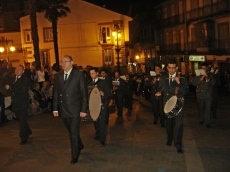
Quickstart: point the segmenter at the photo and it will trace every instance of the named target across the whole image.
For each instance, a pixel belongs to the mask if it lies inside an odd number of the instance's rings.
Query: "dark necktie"
[[[68,75],[69,74],[65,74],[64,82],[65,80],[66,82]]]
[[[170,75],[169,81],[169,85],[171,85],[173,81],[172,79],[172,75]]]
[[[17,82],[18,78],[16,75],[15,84]]]
[[[94,79],[93,81],[93,85],[96,85],[96,83]]]

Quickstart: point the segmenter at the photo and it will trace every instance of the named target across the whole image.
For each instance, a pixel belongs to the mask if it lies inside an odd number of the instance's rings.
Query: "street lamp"
[[[116,46],[115,50],[117,54],[117,69],[120,74],[120,64],[119,55],[121,48],[119,47],[118,40],[121,36],[121,33],[120,35],[119,30],[120,28],[118,23],[114,24],[114,28],[116,30],[112,32],[112,36],[116,37]]]
[[[1,37],[0,42],[0,53],[3,53],[5,50],[6,47],[6,51],[8,62],[9,60],[9,51],[12,52],[14,52],[16,48],[15,47],[14,45],[13,47],[13,40],[10,40],[4,37]]]

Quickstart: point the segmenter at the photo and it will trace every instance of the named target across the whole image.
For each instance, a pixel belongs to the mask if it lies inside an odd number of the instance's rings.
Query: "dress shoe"
[[[173,144],[171,142],[167,142],[166,144],[167,146],[171,146]]]
[[[23,145],[27,143],[29,141],[22,141],[21,140],[20,145]]]
[[[205,121],[201,121],[198,123],[202,125],[204,122]]]
[[[212,128],[211,127],[209,124],[205,126],[208,128]]]
[[[100,141],[100,146],[103,147],[105,146],[105,141]]]
[[[81,145],[79,149],[80,150],[82,150],[84,147],[84,145]]]
[[[177,152],[177,153],[181,153],[182,155],[183,151],[182,149],[178,149]]]
[[[73,158],[70,163],[73,164],[77,163],[78,161],[78,159],[77,158]]]
[[[95,140],[99,140],[99,136],[95,136],[94,139]]]
[[[158,123],[155,121],[152,123],[156,125]]]
[[[217,119],[217,117],[215,116],[212,117],[215,119]]]
[[[161,128],[164,128],[167,127],[163,124],[161,124]]]

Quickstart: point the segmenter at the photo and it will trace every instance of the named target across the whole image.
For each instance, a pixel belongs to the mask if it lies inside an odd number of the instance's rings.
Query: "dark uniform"
[[[199,108],[199,112],[200,124],[203,124],[205,121],[205,123],[208,128],[210,127],[211,119],[211,107],[212,103],[213,89],[212,87],[215,83],[215,79],[213,74],[211,72],[209,75],[210,81],[206,82],[206,80],[201,78],[203,77],[201,76],[196,76],[193,80],[193,85],[197,87],[196,90],[196,95]]]
[[[156,93],[158,88],[159,83],[159,79],[158,77],[160,77],[160,76],[152,78],[154,81],[152,83],[150,87],[151,97],[152,108],[154,117],[153,123],[156,124],[157,124],[159,117],[160,119],[160,123],[162,127],[165,127],[165,116],[163,112],[163,96],[155,96]]]
[[[132,102],[133,96],[132,98],[133,92],[133,81],[130,79],[126,80],[125,81],[126,84],[124,96],[125,100],[125,104],[127,108],[132,109]]]
[[[70,135],[71,147],[72,159],[78,159],[79,156],[82,148],[84,147],[81,140],[80,135],[80,123],[81,119],[80,116],[80,112],[82,112],[87,113],[88,107],[88,95],[86,82],[83,73],[79,71],[74,68],[72,68],[72,69],[67,80],[64,81],[64,71],[59,72],[55,77],[55,82],[53,96],[53,111],[58,111],[58,112],[61,116],[68,130]]]
[[[158,91],[162,91],[163,89],[163,101],[164,107],[166,102],[166,101],[176,94],[177,98],[182,98],[188,93],[189,89],[187,80],[185,77],[181,77],[180,79],[180,83],[178,85],[177,82],[173,80],[174,81],[169,82],[169,78],[170,78],[169,74],[164,74],[160,79],[158,87]],[[172,143],[173,140],[174,142],[174,144],[178,152],[179,153],[183,152],[182,149],[183,128],[183,119],[184,111],[182,106],[182,109],[176,116],[171,118],[167,117],[166,118],[167,139],[167,144],[169,147]],[[176,93],[176,89],[179,88],[177,94]]]
[[[95,140],[100,140],[100,142],[102,146],[105,144],[106,134],[106,125],[108,118],[108,109],[110,97],[111,94],[110,87],[106,81],[98,78],[95,81],[95,82],[92,81],[87,85],[93,88],[94,86],[98,88],[98,89],[104,93],[104,96],[101,97],[101,111],[97,120],[95,122],[94,120],[94,125],[96,132]]]
[[[212,97],[212,116],[215,120],[217,117],[217,109],[219,94],[219,87],[221,86],[221,82],[220,75],[219,73],[215,73],[213,74],[216,82],[212,85],[212,92],[213,90]]]
[[[30,85],[29,78],[24,74],[23,74],[19,77],[21,78],[15,78],[12,84],[11,85],[12,97],[11,95],[12,101],[12,109],[15,113],[16,116],[20,123],[20,131],[19,135],[21,139],[21,143],[29,141],[28,140],[30,134],[31,136],[32,132],[27,122],[28,116],[28,110],[30,101],[29,98],[29,89]]]
[[[117,108],[117,114],[118,116],[122,116],[123,114],[124,97],[124,93],[125,91],[126,85],[125,81],[121,78],[117,78],[119,79],[116,79],[116,81],[119,81],[119,86],[114,86],[118,88],[115,91],[115,101]]]

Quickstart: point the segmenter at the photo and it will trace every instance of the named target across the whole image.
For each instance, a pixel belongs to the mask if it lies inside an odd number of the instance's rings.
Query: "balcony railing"
[[[181,24],[185,22],[184,14],[182,14],[184,13],[180,14],[164,19],[163,20],[163,26],[167,27],[168,26],[176,25]]]
[[[202,52],[207,53],[211,52],[226,53],[230,53],[230,40],[211,40],[209,41],[201,41],[191,42],[183,44],[179,43],[169,44],[162,44],[158,46],[160,46],[160,50],[161,52],[176,53],[184,53],[185,51],[190,52],[198,52],[196,53]]]
[[[229,0],[221,0],[223,1],[219,1],[215,3],[208,5],[205,6],[200,8],[194,9],[190,11],[189,11],[186,13],[187,21],[194,20],[202,18],[209,16],[215,15],[220,13],[224,13],[225,12],[230,11],[229,2]]]

